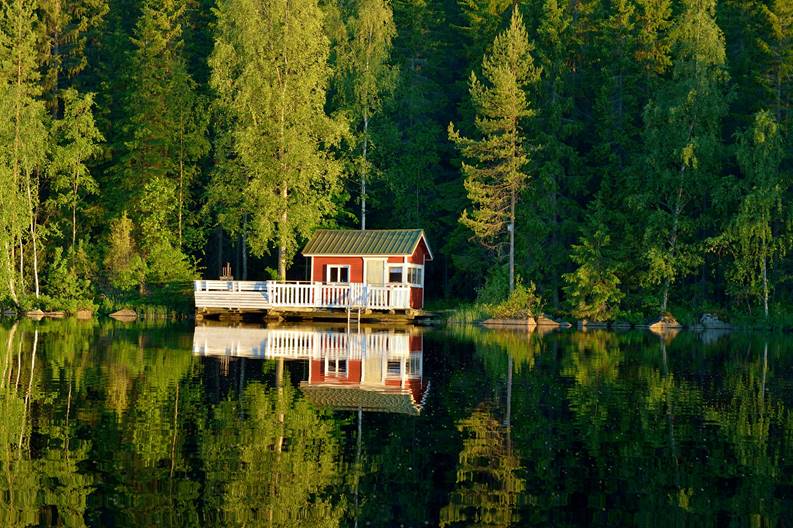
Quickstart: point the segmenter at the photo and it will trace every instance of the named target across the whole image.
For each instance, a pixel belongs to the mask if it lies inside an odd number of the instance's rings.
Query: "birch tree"
[[[785,253],[789,244],[783,219],[785,196],[790,186],[788,178],[783,177],[780,168],[784,153],[780,127],[770,111],[762,111],[755,115],[754,124],[738,136],[737,158],[744,178],[745,192],[738,212],[723,234],[711,241],[711,248],[722,253],[725,249],[733,255],[734,261],[728,277],[732,285],[761,300],[765,319],[769,317],[769,299],[771,287],[768,268]]]
[[[27,236],[32,250],[34,288],[35,296],[39,297],[37,227],[36,223],[39,193],[38,182],[46,157],[47,132],[44,106],[40,99],[41,91],[37,48],[39,41],[36,13],[37,3],[33,0],[12,0],[3,4],[0,14],[0,153],[0,158],[4,179],[1,183],[4,200],[0,219],[2,223],[4,259],[6,266],[17,259],[9,258],[15,247],[18,252],[16,256],[19,260],[19,279],[24,277],[24,240]],[[5,273],[9,292],[15,301],[23,288],[17,288],[15,273],[11,267],[7,267]]]
[[[349,109],[352,115],[352,123],[360,150],[354,164],[360,180],[360,215],[361,229],[366,229],[366,218],[367,182],[371,175],[370,158],[369,152],[371,143],[370,120],[381,110],[383,98],[393,91],[396,78],[396,70],[390,63],[391,46],[396,33],[391,6],[387,0],[357,0],[351,3],[351,15],[346,24],[347,38],[339,44],[338,67],[341,78],[341,94],[345,107]]]
[[[471,229],[474,235],[482,244],[499,252],[507,244],[509,257],[509,291],[514,289],[515,214],[520,193],[526,186],[529,180],[527,169],[529,154],[523,130],[527,119],[536,114],[526,96],[526,89],[539,79],[539,69],[534,66],[529,39],[519,11],[514,8],[509,28],[496,37],[489,54],[484,57],[482,65],[483,81],[473,72],[469,82],[469,93],[476,112],[475,124],[479,137],[475,139],[462,136],[453,124],[449,125],[449,139],[456,144],[465,160],[462,164],[465,188],[473,205],[471,212],[463,211],[460,222]]]
[[[649,211],[645,233],[645,257],[648,264],[647,283],[661,286],[660,311],[667,312],[670,288],[702,261],[693,235],[698,217],[691,208],[702,203],[708,193],[708,184],[717,170],[720,151],[721,120],[727,109],[725,55],[724,36],[715,21],[715,0],[684,0],[682,12],[675,22],[671,37],[673,44],[673,77],[659,88],[656,96],[645,109],[646,180],[644,186],[644,208]]]
[[[210,85],[216,92],[218,109],[229,121],[225,134],[230,135],[231,147],[239,167],[245,174],[243,202],[237,206],[246,213],[252,254],[262,256],[274,247],[278,254],[278,276],[282,280],[302,238],[308,237],[315,228],[336,210],[334,198],[340,189],[341,166],[332,153],[344,130],[343,125],[325,114],[326,92],[331,72],[328,66],[329,42],[323,31],[323,15],[315,0],[274,0],[263,3],[253,0],[223,0],[218,5],[215,47],[210,59],[211,74]],[[216,174],[217,181],[229,181],[221,174]]]

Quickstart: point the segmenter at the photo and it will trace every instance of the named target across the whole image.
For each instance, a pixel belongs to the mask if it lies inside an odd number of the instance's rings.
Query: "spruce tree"
[[[328,66],[329,42],[323,30],[323,16],[315,0],[274,0],[263,4],[255,0],[224,0],[219,3],[215,48],[210,59],[211,73],[210,83],[217,96],[217,106],[227,125],[225,132],[236,160],[233,165],[244,173],[243,203],[236,206],[245,213],[249,227],[252,254],[265,255],[273,244],[278,252],[278,276],[284,281],[287,267],[297,250],[301,238],[308,237],[321,222],[335,212],[341,167],[332,152],[345,128],[325,113],[326,91],[331,72]],[[223,175],[216,175],[216,181],[228,181]]]
[[[75,89],[67,89],[63,95],[64,109],[63,118],[53,122],[53,151],[49,169],[52,189],[57,193],[56,202],[62,206],[67,206],[71,213],[71,250],[74,251],[77,237],[77,210],[81,203],[81,196],[97,194],[99,190],[97,183],[85,164],[101,152],[100,144],[104,139],[96,127],[93,115],[94,100],[92,94],[80,95]]]
[[[132,55],[131,89],[126,102],[126,138],[124,146],[125,153],[118,168],[121,186],[128,194],[122,206],[132,205],[132,217],[136,224],[144,225],[148,214],[156,214],[164,235],[141,241],[143,252],[155,252],[155,247],[148,244],[163,244],[181,251],[185,236],[185,216],[191,193],[191,184],[198,171],[198,163],[209,149],[206,133],[207,120],[205,106],[187,69],[182,31],[187,4],[186,0],[167,0],[163,2],[152,0],[144,3],[141,16],[136,25],[133,40],[135,49]],[[175,202],[166,215],[164,211],[151,212],[150,203],[163,203],[151,193],[162,193],[170,194]],[[132,196],[131,204],[125,201]]]
[[[466,190],[473,205],[472,212],[464,211],[459,221],[472,230],[475,237],[483,244],[499,251],[507,244],[509,257],[509,291],[514,289],[515,216],[519,196],[529,180],[527,169],[529,154],[524,133],[526,120],[535,114],[524,90],[539,79],[539,70],[535,67],[527,34],[519,10],[515,8],[508,28],[496,38],[490,51],[483,59],[482,68],[483,82],[472,72],[469,84],[469,93],[476,112],[476,127],[480,137],[476,139],[463,137],[450,123],[448,136],[458,147],[464,158],[471,161],[462,164]],[[508,234],[508,243],[503,239]]]

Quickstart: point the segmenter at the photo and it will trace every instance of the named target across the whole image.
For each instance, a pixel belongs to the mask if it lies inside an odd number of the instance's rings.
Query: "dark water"
[[[330,328],[231,329],[168,325],[24,321],[0,326],[0,526],[493,526],[792,526],[793,517],[793,339],[786,336],[680,334],[661,338],[648,332],[535,334],[495,333],[471,328],[428,332],[367,329],[350,333]]]

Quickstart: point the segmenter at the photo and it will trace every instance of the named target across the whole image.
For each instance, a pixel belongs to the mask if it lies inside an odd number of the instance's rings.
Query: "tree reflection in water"
[[[793,467],[793,342],[785,335],[654,335],[648,332],[497,332],[471,328],[424,332],[391,329],[385,337],[365,328],[366,342],[337,335],[310,343],[335,343],[331,352],[316,348],[318,356],[236,358],[222,342],[218,359],[194,352],[193,327],[161,323],[130,324],[66,321],[0,323],[0,526],[510,526],[781,525],[790,517]],[[370,348],[377,342],[394,348],[381,357]]]

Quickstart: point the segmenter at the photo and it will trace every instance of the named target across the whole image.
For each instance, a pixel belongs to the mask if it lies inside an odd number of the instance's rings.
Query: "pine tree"
[[[673,76],[660,89],[645,111],[646,179],[641,204],[649,212],[645,232],[646,258],[649,266],[647,277],[648,284],[662,286],[660,309],[666,313],[671,286],[702,262],[702,257],[694,236],[699,216],[694,209],[706,200],[709,183],[718,169],[720,154],[721,120],[725,113],[727,104],[724,38],[714,19],[715,0],[685,0],[683,10],[675,22],[673,33]]]
[[[350,7],[351,14],[346,23],[347,38],[336,45],[341,49],[337,51],[337,67],[340,78],[340,92],[343,108],[349,109],[352,119],[352,125],[358,137],[356,143],[360,144],[360,153],[354,163],[360,178],[361,229],[366,229],[366,205],[367,195],[366,186],[372,171],[369,151],[371,142],[370,120],[381,111],[384,97],[388,97],[393,91],[396,76],[396,72],[390,61],[392,42],[396,33],[391,6],[386,0],[355,0]]]
[[[514,251],[516,206],[520,192],[526,187],[529,177],[527,172],[528,150],[523,132],[526,120],[535,114],[524,91],[539,78],[539,71],[534,65],[527,34],[519,11],[515,7],[508,30],[496,37],[489,54],[483,59],[482,70],[486,84],[479,80],[475,73],[471,74],[469,93],[477,113],[476,124],[481,139],[464,138],[450,123],[448,136],[457,145],[462,155],[473,163],[463,162],[462,169],[465,176],[465,187],[474,206],[473,212],[464,211],[460,221],[472,230],[476,238],[486,246],[500,250],[505,244],[503,239],[504,231],[508,232],[510,292],[514,287]]]
[[[267,253],[271,243],[278,249],[278,275],[284,281],[287,267],[297,249],[300,238],[306,237],[336,209],[334,198],[339,190],[341,168],[331,151],[345,129],[325,113],[326,91],[330,75],[328,64],[329,44],[323,30],[323,16],[315,0],[302,1],[278,0],[263,4],[254,0],[225,0],[219,3],[215,48],[210,60],[212,71],[210,82],[217,94],[219,111],[226,116],[233,154],[238,158],[238,167],[245,173],[244,202],[237,206],[245,212],[249,223],[251,252],[259,256]]]

